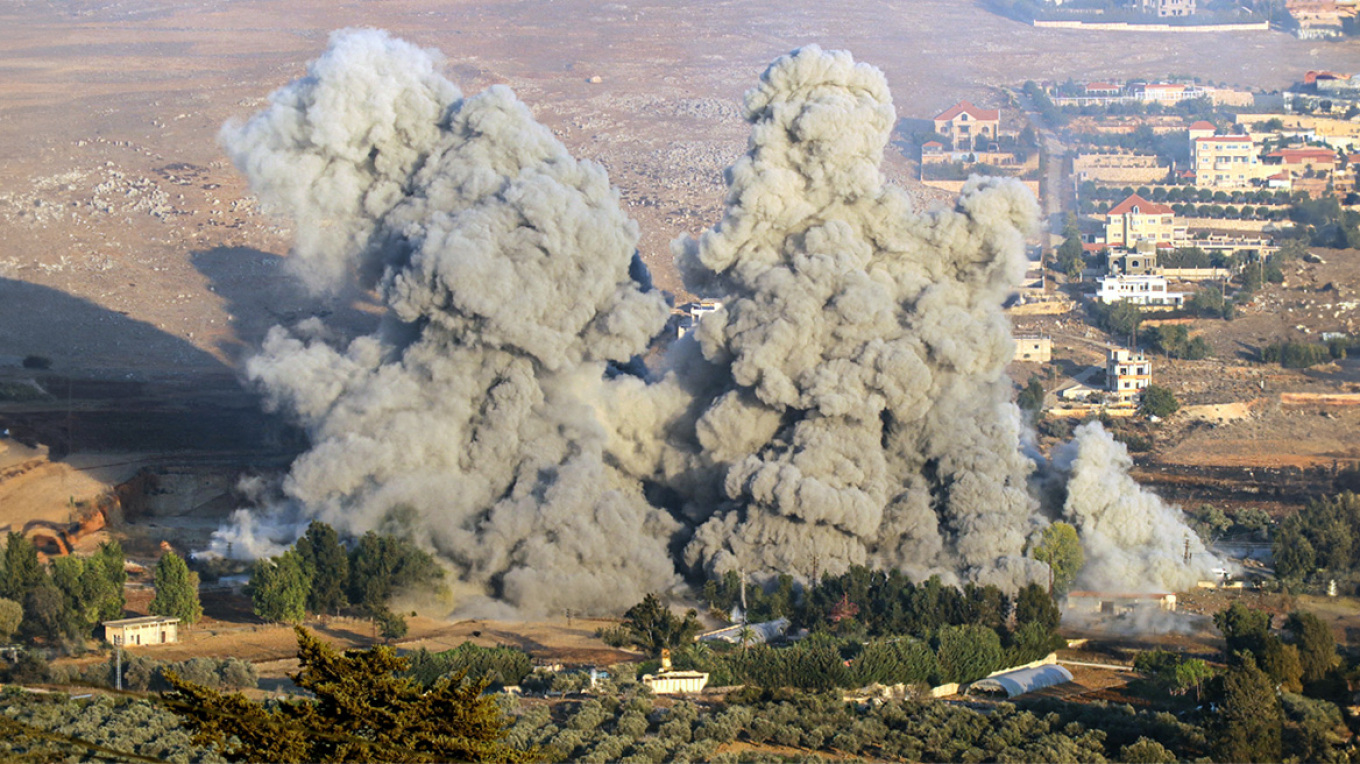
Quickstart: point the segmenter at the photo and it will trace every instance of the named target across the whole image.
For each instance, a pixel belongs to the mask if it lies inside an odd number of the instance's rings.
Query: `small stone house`
[[[103,622],[106,642],[116,646],[136,646],[178,643],[178,627],[181,619],[164,616],[144,616]]]

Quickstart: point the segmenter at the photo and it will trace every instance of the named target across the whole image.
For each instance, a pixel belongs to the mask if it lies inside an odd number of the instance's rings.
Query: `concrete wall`
[[[1034,20],[1033,27],[1040,28],[1076,29],[1104,31],[1184,32],[1189,33],[1238,31],[1269,31],[1269,22],[1187,26],[1163,24],[1132,24],[1125,22],[1042,21]]]

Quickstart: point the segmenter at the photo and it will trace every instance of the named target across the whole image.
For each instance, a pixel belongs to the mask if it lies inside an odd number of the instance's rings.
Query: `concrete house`
[[[980,109],[967,101],[962,101],[938,115],[933,119],[935,133],[951,138],[955,148],[964,148],[972,146],[975,138],[980,137],[988,141],[996,140],[999,130],[999,110]]]
[[[1105,244],[1109,247],[1134,247],[1140,242],[1149,242],[1154,245],[1165,242],[1172,242],[1175,237],[1175,214],[1170,206],[1151,202],[1134,193],[1106,213]]]
[[[178,627],[181,619],[164,616],[144,616],[103,622],[106,642],[116,646],[129,646],[169,644],[178,642]]]

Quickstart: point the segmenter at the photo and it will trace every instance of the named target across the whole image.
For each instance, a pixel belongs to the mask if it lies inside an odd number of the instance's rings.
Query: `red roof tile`
[[[1149,202],[1135,193],[1106,213],[1108,215],[1122,215],[1131,212],[1135,206],[1139,208],[1139,214],[1149,214],[1153,215],[1174,214],[1171,206]]]
[[[1323,159],[1331,161],[1336,161],[1336,155],[1331,149],[1317,148],[1287,148],[1274,151],[1267,155],[1268,157],[1279,158],[1288,163]]]
[[[1217,128],[1211,123],[1204,120],[1200,120],[1190,125],[1189,130],[1214,130]]]
[[[967,113],[971,117],[978,120],[989,121],[999,120],[999,110],[988,110],[980,109],[967,101],[962,101],[934,118],[935,121],[949,121],[963,113]]]

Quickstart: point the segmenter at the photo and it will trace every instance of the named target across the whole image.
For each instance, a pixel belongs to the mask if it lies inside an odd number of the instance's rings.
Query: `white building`
[[[692,331],[703,318],[722,309],[722,301],[700,301],[687,304],[678,311],[681,315],[680,321],[677,325],[677,339],[682,338]]]
[[[1106,371],[1106,387],[1109,392],[1119,397],[1121,401],[1135,398],[1148,387],[1151,381],[1151,369],[1150,361],[1143,352],[1123,349],[1112,349],[1108,351]]]
[[[1104,277],[1098,280],[1097,300],[1104,303],[1112,303],[1124,300],[1140,305],[1179,306],[1184,302],[1185,293],[1167,292],[1167,282],[1164,276],[1149,274],[1142,275],[1123,275]]]
[[[1052,358],[1052,341],[1050,337],[1041,335],[1018,335],[1014,337],[1016,348],[1014,359],[1039,363],[1049,363]]]
[[[709,677],[709,673],[685,670],[673,670],[669,650],[662,649],[662,668],[656,675],[648,674],[643,676],[641,682],[655,694],[699,693],[706,685]]]
[[[181,619],[163,616],[144,616],[103,622],[106,641],[115,646],[130,646],[178,643],[178,626]]]

